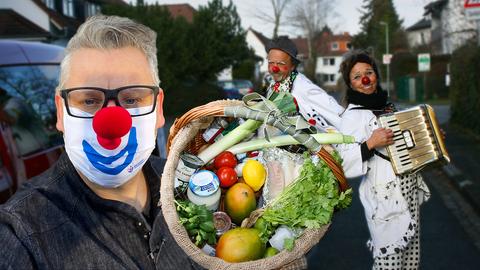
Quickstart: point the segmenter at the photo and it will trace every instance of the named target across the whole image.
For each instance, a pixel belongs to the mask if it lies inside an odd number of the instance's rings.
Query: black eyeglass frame
[[[157,97],[161,87],[156,86],[146,85],[131,85],[113,89],[108,89],[97,87],[79,87],[64,89],[60,90],[60,96],[64,99],[67,112],[70,116],[78,118],[84,118],[89,119],[95,116],[77,116],[72,114],[69,107],[68,100],[68,94],[75,90],[96,90],[100,91],[104,93],[105,99],[104,103],[101,108],[105,108],[110,100],[114,100],[117,106],[121,106],[118,97],[120,91],[128,89],[137,87],[146,88],[153,90],[154,96],[154,100],[152,110],[146,113],[141,114],[137,115],[133,115],[130,117],[135,117],[147,115],[151,113],[155,110],[156,106]]]

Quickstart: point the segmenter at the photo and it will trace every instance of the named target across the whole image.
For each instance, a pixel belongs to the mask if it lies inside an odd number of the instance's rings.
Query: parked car
[[[217,81],[218,85],[222,88],[224,96],[224,98],[231,99],[240,99],[245,95],[249,93],[253,92],[253,85],[251,81],[247,80],[242,80],[239,79],[235,80],[227,80]]]
[[[53,96],[58,83],[59,67],[64,51],[63,47],[32,42],[8,41],[0,41],[0,202],[4,202],[13,194],[20,183],[43,172],[55,162],[62,152],[63,140],[61,134],[55,129],[56,113]]]
[[[43,172],[55,163],[63,151],[63,138],[56,128],[56,110],[54,102],[55,89],[58,84],[60,63],[64,55],[64,47],[34,42],[8,41],[0,41],[0,203],[5,202],[16,190],[21,183]],[[159,129],[157,140],[158,146],[154,153],[162,157],[166,157],[165,143],[166,141],[164,129]]]

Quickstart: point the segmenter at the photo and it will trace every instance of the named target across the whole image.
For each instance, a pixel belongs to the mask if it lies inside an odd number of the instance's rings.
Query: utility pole
[[[386,51],[386,55],[389,55],[389,28],[388,23],[384,21],[380,21],[381,26],[382,25],[385,25],[385,29],[386,36],[385,34]],[[390,61],[386,64],[387,68],[387,93],[390,98]]]

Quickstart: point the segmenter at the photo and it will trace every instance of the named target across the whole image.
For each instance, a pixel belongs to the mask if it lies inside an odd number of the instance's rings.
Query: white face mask
[[[97,137],[92,125],[93,119],[89,119],[73,117],[68,114],[64,105],[64,115],[63,119],[64,125],[64,134],[65,148],[68,155],[75,168],[81,172],[88,180],[103,187],[114,188],[122,185],[135,176],[142,167],[151,154],[155,146],[156,124],[156,110],[149,114],[142,116],[132,117],[132,126],[127,134],[121,137],[121,142],[115,149],[111,150],[106,149],[99,144]]]

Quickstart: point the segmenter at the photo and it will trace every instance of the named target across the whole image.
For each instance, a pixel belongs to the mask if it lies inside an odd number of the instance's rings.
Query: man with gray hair
[[[60,82],[55,97],[57,112],[57,129],[63,133],[65,144],[65,152],[54,167],[25,184],[6,204],[0,206],[0,269],[195,269],[200,267],[191,260],[176,243],[168,229],[158,204],[160,180],[164,161],[150,155],[155,146],[156,130],[164,124],[162,105],[163,95],[157,70],[156,45],[156,33],[147,27],[126,18],[111,16],[94,16],[86,21],[67,45],[65,58],[62,62]]]

